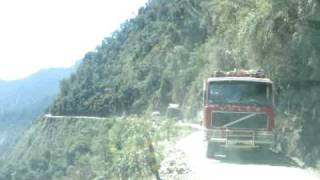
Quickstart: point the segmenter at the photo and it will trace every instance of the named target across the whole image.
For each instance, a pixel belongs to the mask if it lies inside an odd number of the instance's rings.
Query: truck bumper
[[[209,142],[213,142],[219,144],[220,146],[231,147],[247,148],[266,147],[273,147],[274,143],[274,135],[273,131],[261,130],[251,130],[219,129],[206,129],[205,132],[205,139]]]

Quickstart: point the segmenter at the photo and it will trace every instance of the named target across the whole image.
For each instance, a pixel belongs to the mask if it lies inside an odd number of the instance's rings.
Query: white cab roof
[[[254,82],[267,83],[271,83],[272,85],[272,81],[270,79],[266,78],[262,78],[248,77],[211,77],[213,78],[208,78],[208,82],[213,82],[230,81],[237,81]]]

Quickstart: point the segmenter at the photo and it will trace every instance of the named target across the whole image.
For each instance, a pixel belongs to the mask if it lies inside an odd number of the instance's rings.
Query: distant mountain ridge
[[[43,106],[47,106],[52,102],[48,99],[52,99],[58,92],[59,88],[59,81],[68,76],[72,72],[72,68],[53,68],[49,69],[42,70],[24,79],[12,81],[4,81],[0,82],[0,121],[11,120],[22,121],[26,120],[30,120],[30,117],[25,115],[25,113],[22,114],[22,118],[17,111],[28,111],[27,115],[32,113],[33,119],[35,114],[39,114],[41,112],[46,108]],[[8,114],[13,114],[11,115],[8,118]],[[29,107],[32,103],[33,107]]]
[[[59,84],[61,80],[69,76],[73,72],[75,68],[71,67],[72,68],[56,68],[44,69],[37,72],[23,79],[10,81],[0,80],[0,152],[0,158],[2,153],[2,152],[6,151],[7,147],[11,145],[18,137],[22,132],[31,122],[34,119],[46,110],[47,108],[52,102],[59,90]]]
[[[147,115],[154,111],[165,113],[169,103],[179,104],[187,119],[199,120],[195,116],[202,106],[202,88],[203,80],[217,70],[249,69],[264,69],[267,76],[272,79],[279,92],[276,97],[281,99],[276,107],[276,147],[282,153],[302,159],[309,166],[320,165],[319,129],[320,125],[320,87],[302,83],[306,81],[320,80],[320,33],[311,29],[317,24],[311,26],[303,22],[305,18],[317,18],[320,11],[320,2],[311,0],[303,3],[297,0],[288,1],[266,0],[231,1],[227,0],[150,0],[145,8],[141,8],[137,17],[123,24],[120,30],[105,38],[96,51],[87,53],[77,71],[67,79],[61,82],[60,92],[48,111],[53,115],[68,116],[102,116]],[[109,172],[102,168],[118,163],[124,165],[116,170],[128,170],[128,155],[136,152],[124,153],[120,159],[108,155],[126,150],[121,144],[126,140],[140,144],[138,141],[131,141],[122,130],[124,126],[115,123],[118,131],[112,132],[98,128],[109,128],[108,124],[92,125],[70,120],[50,122],[45,118],[34,123],[30,129],[19,142],[10,157],[14,157],[17,161],[8,166],[7,177],[29,177],[26,179],[64,179],[94,179],[95,173],[89,178],[84,178],[80,172],[100,171],[106,174],[114,173],[114,169]],[[111,164],[106,163],[90,166],[103,158],[112,160]],[[117,145],[111,145],[106,139],[110,136],[118,140]],[[103,134],[103,139],[97,141],[99,134]],[[300,88],[292,85],[293,80]],[[99,153],[105,155],[96,158]],[[131,121],[124,121],[125,126]],[[131,172],[137,172],[135,167]],[[0,169],[0,179],[3,174]],[[133,137],[139,136],[136,132]]]
[[[203,109],[201,92],[203,80],[215,71],[219,70],[248,69],[264,69],[267,76],[271,78],[279,91],[277,98],[281,99],[277,107],[276,127],[278,127],[278,145],[282,152],[301,158],[309,165],[320,165],[320,146],[318,142],[320,137],[319,125],[320,107],[320,86],[310,82],[320,81],[320,32],[317,27],[320,10],[320,1],[313,0],[303,3],[297,0],[286,1],[270,0],[249,0],[245,1],[213,0],[150,0],[145,8],[141,8],[137,17],[124,23],[119,31],[113,33],[112,37],[105,38],[100,46],[93,52],[87,53],[77,72],[69,79],[61,83],[61,91],[50,109],[51,114],[56,115],[110,116],[126,114],[142,114],[157,111],[164,113],[170,103],[179,104],[188,119],[194,119],[199,109]]]

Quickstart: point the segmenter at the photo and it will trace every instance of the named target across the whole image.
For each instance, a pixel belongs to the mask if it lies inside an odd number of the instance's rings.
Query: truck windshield
[[[209,104],[238,104],[259,105],[271,105],[272,101],[271,89],[271,84],[268,83],[252,82],[230,81],[225,81],[221,82],[212,82],[209,84],[208,101]]]

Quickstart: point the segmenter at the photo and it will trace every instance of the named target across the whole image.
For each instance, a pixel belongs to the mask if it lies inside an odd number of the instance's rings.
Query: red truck
[[[272,91],[273,82],[264,75],[263,71],[259,70],[257,71],[243,71],[217,72],[211,77],[204,82],[204,114],[203,123],[206,142],[207,140],[207,157],[213,157],[223,148],[241,147],[250,148],[268,148],[272,146],[274,142],[274,135],[273,131],[274,127],[273,96]]]

